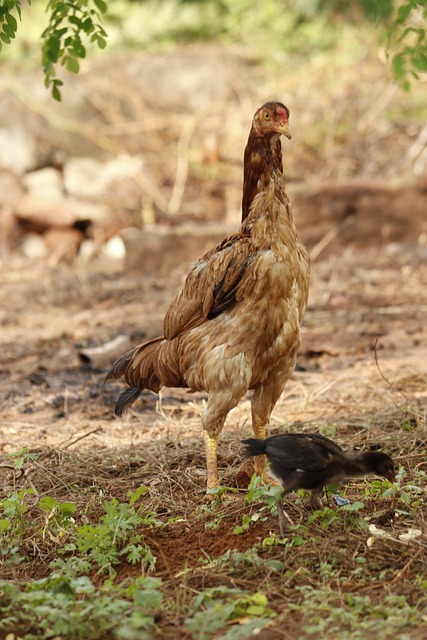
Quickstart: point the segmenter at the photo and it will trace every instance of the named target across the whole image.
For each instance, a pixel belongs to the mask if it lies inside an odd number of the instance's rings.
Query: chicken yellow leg
[[[204,438],[207,467],[207,490],[211,489],[219,485],[218,477],[217,456],[217,442],[225,421],[227,415],[230,410],[235,407],[240,398],[244,394],[246,381],[243,380],[234,395],[230,393],[229,389],[217,391],[213,390],[210,392],[207,404],[202,412],[201,419],[204,434]]]
[[[274,370],[272,376],[263,384],[254,389],[251,405],[252,411],[252,425],[255,438],[263,440],[266,438],[266,428],[269,422],[270,415],[283,389],[286,380],[280,376],[274,375]],[[277,484],[267,472],[267,458],[265,454],[254,457],[254,468],[257,475],[261,476],[266,483],[271,484]]]
[[[214,488],[218,486],[217,452],[217,444],[218,436],[212,436],[204,429],[204,438],[206,458],[207,472],[207,490]]]

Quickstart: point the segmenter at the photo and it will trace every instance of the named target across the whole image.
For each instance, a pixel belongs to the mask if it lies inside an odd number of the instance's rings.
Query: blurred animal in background
[[[207,458],[207,489],[218,485],[217,456],[217,440],[227,416],[249,389],[254,390],[251,402],[253,431],[257,438],[264,438],[270,414],[293,371],[300,342],[300,328],[306,308],[309,283],[309,261],[307,253],[297,235],[283,177],[281,136],[291,139],[289,131],[289,110],[281,102],[264,103],[255,113],[244,156],[244,176],[241,225],[237,233],[225,239],[196,262],[168,308],[164,320],[164,335],[131,349],[115,362],[106,377],[106,381],[124,378],[129,387],[119,397],[115,411],[119,417],[134,403],[145,388],[158,393],[162,387],[181,387],[208,392],[208,400],[201,417]],[[255,462],[256,471],[260,473],[265,465],[265,456]]]
[[[306,489],[311,490],[311,506],[316,509],[322,508],[321,493],[324,486],[332,484],[348,478],[364,476],[371,474],[383,477],[392,482],[396,479],[393,461],[388,454],[376,451],[358,452],[344,452],[339,445],[318,433],[292,433],[272,436],[266,439],[259,439],[251,438],[241,441],[246,445],[245,452],[245,457],[266,455],[270,463],[269,472],[272,476],[282,483],[283,487],[282,499],[293,490]],[[289,516],[285,513],[282,500],[278,501],[280,531],[283,536],[285,521],[285,517],[290,521]]]

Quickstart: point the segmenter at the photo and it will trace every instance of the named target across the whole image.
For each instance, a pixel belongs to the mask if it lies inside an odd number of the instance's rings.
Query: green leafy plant
[[[224,554],[216,558],[207,561],[205,568],[210,569],[214,569],[218,571],[223,571],[227,568],[233,569],[233,572],[237,570],[244,575],[249,574],[252,568],[258,571],[271,573],[276,572],[281,573],[284,567],[284,561],[273,558],[264,557],[259,554],[258,549],[254,547],[245,551],[229,550]],[[270,538],[264,540],[272,541],[272,543],[262,544],[262,548],[267,549],[276,544],[283,544],[283,539],[279,539],[274,533]]]
[[[101,25],[101,16],[107,12],[107,3],[103,0],[49,0],[47,7],[49,14],[49,24],[42,34],[43,41],[42,50],[42,63],[45,76],[45,86],[51,89],[52,95],[57,101],[61,100],[60,86],[64,83],[56,77],[56,65],[59,61],[70,73],[79,73],[79,59],[86,58],[86,48],[82,39],[82,35],[86,36],[90,43],[95,43],[101,50],[106,47],[107,34]]]
[[[10,460],[14,472],[13,476],[14,486],[16,489],[17,472],[22,471],[25,465],[33,461],[37,460],[37,454],[30,454],[28,448],[23,448],[16,452],[5,454],[4,457],[6,461]]]
[[[345,528],[350,529],[361,527],[365,529],[369,526],[364,519],[358,516],[359,511],[364,510],[364,502],[357,501],[342,506],[337,509],[332,509],[327,506],[313,512],[309,517],[306,524],[310,524],[316,521],[319,523],[322,529],[326,529],[338,521],[343,520]]]
[[[143,506],[136,510],[135,504],[138,499],[148,491],[147,487],[141,486],[134,493],[128,492],[129,503],[121,503],[115,498],[103,503],[105,514],[97,524],[85,524],[78,527],[71,541],[59,550],[58,553],[70,553],[86,560],[88,569],[94,565],[98,567],[100,572],[107,572],[111,575],[115,574],[114,566],[120,563],[123,559],[132,564],[140,562],[149,570],[153,570],[156,560],[149,547],[144,541],[143,535],[136,532],[137,526],[162,526],[161,522],[157,520],[152,512],[142,513]],[[76,560],[72,557],[71,564],[75,564]]]
[[[8,566],[18,565],[25,560],[25,556],[21,555],[20,544],[26,531],[26,524],[24,516],[27,510],[26,498],[32,495],[36,495],[34,489],[29,488],[13,493],[8,497],[0,501],[0,515],[4,515],[0,519],[0,529],[1,555]]]
[[[3,44],[10,44],[11,42],[16,36],[18,25],[17,21],[12,12],[15,12],[21,20],[21,4],[20,0],[3,0],[0,4],[0,52],[2,49]],[[30,5],[31,0],[29,0]]]
[[[410,78],[418,79],[420,73],[427,73],[427,41],[426,32],[427,4],[426,0],[405,0],[398,8],[388,33],[388,52],[391,58],[392,71],[395,78],[407,91],[410,86]]]
[[[82,640],[89,638],[100,638],[113,631],[116,638],[139,638],[148,640],[150,636],[143,633],[154,624],[153,612],[160,608],[162,603],[162,580],[151,577],[140,577],[133,580],[131,586],[123,582],[119,585],[108,582],[98,589],[87,576],[69,576],[57,571],[46,578],[27,583],[22,591],[12,583],[0,581],[0,630],[6,630],[18,627],[28,628],[42,634],[44,638],[67,637]]]
[[[392,639],[410,637],[403,635],[399,635],[400,630],[413,621],[415,613],[414,609],[409,605],[405,597],[392,594],[385,595],[381,603],[373,603],[370,597],[351,593],[342,598],[329,585],[314,588],[310,585],[298,585],[295,590],[302,594],[303,598],[302,602],[295,605],[291,603],[290,608],[301,612],[303,616],[301,628],[302,632],[301,638],[322,637],[339,637],[345,640],[363,640],[368,637]]]
[[[416,513],[418,509],[424,509],[427,503],[427,493],[426,488],[427,474],[421,469],[415,469],[411,471],[412,479],[408,483],[408,475],[404,467],[400,467],[396,475],[396,483],[391,483],[386,480],[375,479],[366,489],[364,493],[368,496],[380,497],[382,499],[394,499],[400,507],[396,510],[407,515],[409,512]]]
[[[48,24],[41,36],[43,41],[41,49],[42,65],[45,76],[45,86],[51,89],[52,96],[57,100],[61,100],[60,88],[64,82],[56,77],[56,65],[59,63],[72,73],[78,73],[80,60],[86,57],[86,47],[84,40],[96,45],[101,49],[105,49],[107,34],[101,24],[103,15],[107,12],[108,5],[105,0],[49,0],[46,5]],[[3,44],[10,44],[15,37],[18,29],[18,20],[22,20],[22,6],[20,0],[3,0],[0,4],[0,52]],[[31,0],[27,0],[30,6]]]
[[[267,624],[270,618],[277,614],[268,606],[268,599],[266,595],[260,592],[250,593],[237,589],[220,586],[202,591],[194,598],[190,606],[190,615],[186,620],[186,624],[196,640],[206,640],[226,626],[230,621],[244,619],[244,624],[239,627],[239,633],[227,633],[219,637],[224,640],[234,638],[248,638],[255,629],[260,629]],[[257,618],[246,622],[247,618]]]
[[[43,535],[49,534],[52,537],[65,535],[69,533],[69,531],[75,527],[75,521],[73,517],[77,509],[76,503],[65,501],[66,502],[61,502],[49,496],[46,496],[41,498],[38,505],[40,509],[46,512],[45,524],[43,530]]]
[[[277,509],[277,503],[282,497],[282,487],[278,486],[266,485],[260,477],[254,474],[249,484],[245,498],[245,504],[261,503],[258,508],[253,514],[244,514],[241,525],[234,526],[233,533],[237,535],[241,534],[248,530],[252,523],[259,521],[266,521],[269,515]]]

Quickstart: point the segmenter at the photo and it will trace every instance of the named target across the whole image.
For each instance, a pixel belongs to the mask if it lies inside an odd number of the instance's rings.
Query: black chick
[[[323,507],[320,496],[323,487],[348,478],[374,474],[385,478],[391,481],[395,481],[395,471],[392,459],[386,454],[378,451],[358,452],[344,452],[341,447],[331,440],[317,433],[305,434],[294,433],[272,436],[264,440],[250,438],[242,441],[246,444],[245,457],[261,455],[265,454],[271,464],[269,470],[271,475],[283,484],[282,498],[291,491],[301,489],[311,489],[311,507],[318,509]],[[285,517],[290,518],[285,513],[281,499],[278,504],[280,530],[283,535]]]

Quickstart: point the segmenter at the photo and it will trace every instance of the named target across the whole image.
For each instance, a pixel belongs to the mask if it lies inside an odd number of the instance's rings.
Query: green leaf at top
[[[103,0],[94,0],[94,3],[100,12],[103,14],[107,12],[107,3]]]

